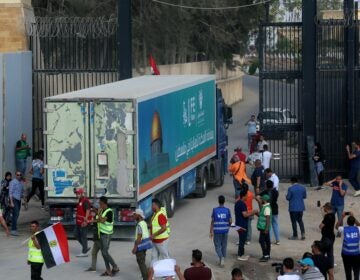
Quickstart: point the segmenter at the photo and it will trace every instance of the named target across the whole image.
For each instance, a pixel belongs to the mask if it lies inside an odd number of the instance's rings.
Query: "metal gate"
[[[102,18],[36,18],[36,23],[27,23],[26,27],[29,38],[30,48],[33,54],[33,136],[34,150],[42,149],[43,145],[43,99],[47,97],[71,91],[116,81],[118,80],[117,59],[116,20],[106,20]]]
[[[269,144],[269,149],[273,154],[274,161],[270,167],[282,178],[289,178],[293,176],[300,176],[302,173],[302,152],[303,146],[301,118],[302,114],[301,98],[302,88],[302,71],[301,48],[302,26],[301,22],[295,22],[291,23],[262,23],[260,27],[259,78],[259,112],[260,130]]]
[[[259,111],[261,127],[265,136],[270,139],[270,150],[277,155],[278,160],[273,165],[275,172],[283,178],[287,178],[294,175],[300,176],[309,171],[307,164],[308,156],[313,151],[308,151],[304,141],[310,133],[322,145],[326,160],[325,171],[326,180],[338,174],[347,175],[348,161],[344,146],[355,141],[360,142],[360,111],[358,107],[360,103],[360,36],[358,3],[353,0],[345,0],[340,4],[341,9],[329,11],[320,9],[326,1],[318,0],[314,2],[303,0],[303,7],[307,6],[313,13],[306,14],[306,19],[314,19],[309,23],[314,25],[313,49],[303,50],[302,32],[305,28],[305,22],[267,23],[260,23],[259,64]],[[312,100],[306,100],[304,86],[305,75],[307,70],[314,71],[314,79],[310,81],[314,86],[314,90],[309,92],[307,87],[306,97]],[[309,56],[314,59],[314,65],[301,65],[304,60],[308,61]],[[290,111],[288,119],[284,114],[283,110]],[[310,106],[311,102],[315,103],[314,107]]]

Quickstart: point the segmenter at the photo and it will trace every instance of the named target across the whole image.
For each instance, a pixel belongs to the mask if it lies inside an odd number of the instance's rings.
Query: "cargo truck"
[[[151,216],[151,200],[155,197],[159,198],[170,217],[174,214],[176,201],[192,194],[205,198],[208,184],[222,186],[226,170],[228,139],[226,129],[232,121],[232,110],[225,104],[220,90],[216,88],[215,79],[213,75],[186,75],[182,76],[144,76],[50,97],[45,99],[45,125],[44,135],[47,202],[50,214],[50,223],[61,221],[67,228],[75,225],[76,206],[77,201],[74,191],[78,188],[85,188],[87,196],[92,200],[102,195],[106,195],[115,215],[116,236],[120,238],[127,237],[134,231],[134,221],[131,214],[135,207],[141,207],[147,217]]]

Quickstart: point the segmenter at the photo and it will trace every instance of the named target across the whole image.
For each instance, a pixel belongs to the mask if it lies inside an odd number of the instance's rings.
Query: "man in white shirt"
[[[268,143],[265,139],[263,135],[260,135],[260,140],[258,142],[257,147],[257,151],[259,152],[263,152],[264,150],[264,145],[268,145]]]
[[[263,152],[261,153],[261,157],[262,165],[264,168],[265,169],[270,168],[270,161],[272,157],[272,153],[268,151],[268,145],[264,145],[263,148]]]
[[[284,274],[277,277],[277,280],[301,280],[301,279],[300,275],[295,272],[294,271],[294,260],[291,258],[286,258],[283,260],[283,264],[282,266]]]
[[[279,179],[277,175],[269,168],[268,168],[266,169],[265,170],[265,175],[267,179],[267,180],[271,180],[273,182],[273,186],[278,192],[279,190]]]

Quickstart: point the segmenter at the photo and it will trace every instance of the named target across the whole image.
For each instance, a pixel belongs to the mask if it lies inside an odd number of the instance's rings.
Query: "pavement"
[[[217,207],[217,198],[221,193],[226,199],[226,204],[233,212],[234,204],[234,191],[231,178],[226,174],[225,183],[222,187],[209,187],[206,198],[198,198],[190,197],[177,202],[175,216],[170,219],[171,231],[169,250],[172,257],[176,259],[182,270],[190,266],[192,249],[200,249],[203,253],[203,258],[207,266],[211,267],[213,274],[213,279],[220,280],[231,279],[230,272],[235,267],[240,267],[244,272],[246,279],[257,280],[276,279],[275,269],[270,264],[274,262],[281,262],[284,257],[292,257],[297,261],[305,251],[311,251],[311,245],[314,240],[319,240],[321,236],[318,226],[323,219],[316,201],[320,201],[322,205],[331,199],[331,189],[317,191],[307,187],[308,195],[304,217],[306,232],[306,239],[302,241],[291,241],[287,239],[291,234],[291,224],[287,209],[288,205],[285,197],[289,184],[283,183],[280,186],[279,207],[280,211],[279,218],[281,238],[280,245],[273,245],[271,251],[271,260],[267,263],[259,263],[258,260],[261,256],[261,250],[258,241],[258,233],[255,226],[256,218],[253,222],[253,235],[251,243],[245,247],[245,251],[251,258],[247,261],[243,262],[236,260],[237,250],[237,233],[232,229],[229,234],[228,245],[228,254],[224,267],[219,267],[213,243],[209,236],[210,217],[213,207]],[[30,279],[30,267],[26,264],[27,252],[27,239],[30,235],[28,226],[31,220],[37,219],[45,223],[48,213],[40,209],[40,202],[33,199],[29,204],[29,211],[21,211],[19,220],[21,237],[6,237],[4,233],[0,228],[0,270],[3,275],[0,279],[15,280]],[[252,113],[257,113],[257,78],[245,76],[244,85],[246,99],[234,106],[234,123],[229,129],[229,149],[230,153],[238,145],[246,146],[246,130],[244,123]],[[75,279],[84,280],[99,279],[100,274],[105,270],[103,259],[99,253],[98,258],[97,273],[84,272],[90,265],[91,257],[81,258],[74,257],[80,252],[80,245],[74,240],[69,241],[71,262],[51,269],[43,268],[43,278],[52,280]],[[110,252],[119,266],[120,272],[113,278],[127,280],[139,279],[140,275],[134,255],[131,254],[132,242],[128,241],[111,241]],[[342,238],[336,238],[334,251],[335,257],[335,279],[344,279],[343,267],[340,252]],[[345,211],[353,211],[358,218],[360,214],[360,210],[357,205],[360,199],[352,196],[353,190],[350,186],[346,198]],[[247,173],[251,173],[250,167]]]

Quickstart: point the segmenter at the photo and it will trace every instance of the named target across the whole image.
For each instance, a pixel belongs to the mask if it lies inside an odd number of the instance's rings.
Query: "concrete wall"
[[[0,0],[0,52],[8,52],[21,51],[28,50],[27,38],[25,34],[25,21],[30,21],[34,19],[34,15],[33,10],[31,6],[31,0]]]
[[[238,69],[231,71],[226,68],[225,64],[218,69],[210,62],[206,61],[198,62],[180,64],[166,65],[159,65],[158,67],[161,75],[171,75],[194,74],[215,74],[216,76],[218,87],[221,88],[225,101],[227,104],[231,105],[242,100],[243,98],[243,92],[242,79],[244,74]],[[150,74],[150,69],[146,69],[146,74]],[[134,73],[135,76],[139,74]]]
[[[28,134],[28,141],[31,146],[32,138],[32,59],[31,52],[18,52],[16,53],[0,53],[0,121],[1,125],[0,134],[0,171],[3,175],[7,171],[15,172],[15,147],[16,143],[20,138],[22,132]]]

